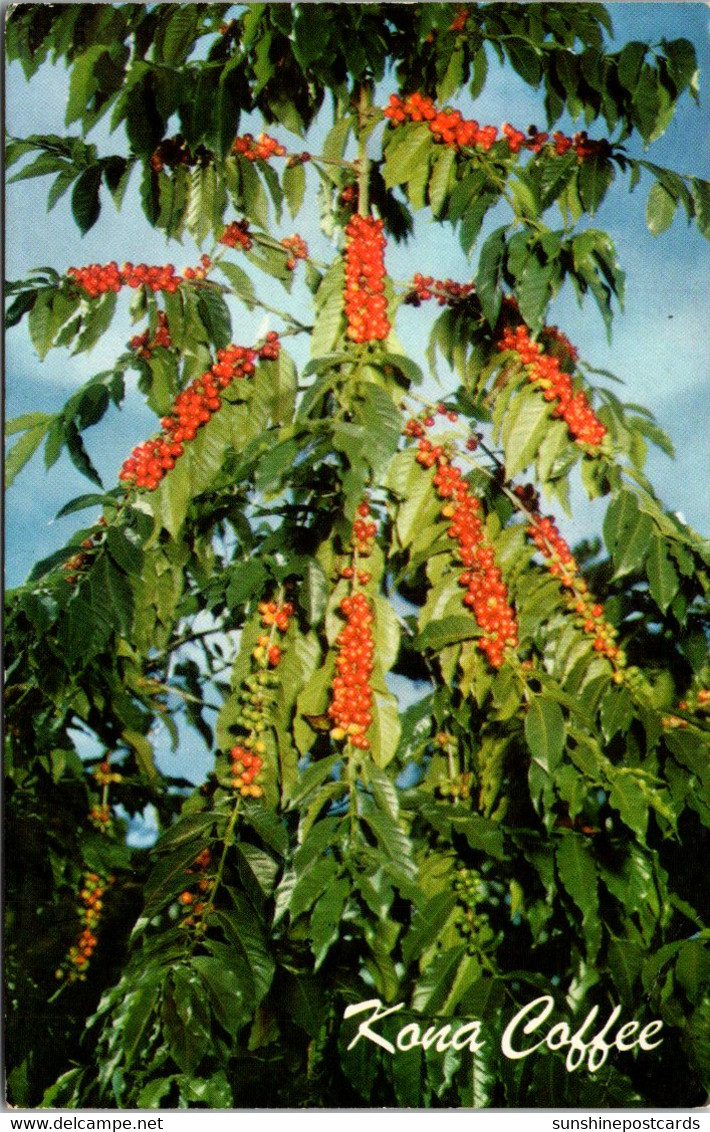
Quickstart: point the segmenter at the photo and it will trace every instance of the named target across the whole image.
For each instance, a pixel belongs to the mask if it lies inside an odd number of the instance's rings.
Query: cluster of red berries
[[[269,633],[260,634],[252,651],[253,670],[245,680],[240,697],[243,705],[238,722],[249,733],[229,751],[230,771],[230,787],[240,793],[242,797],[261,798],[264,792],[258,781],[264,765],[263,758],[268,749],[261,735],[266,727],[266,710],[269,697],[268,689],[278,684],[278,679],[273,671],[281,662],[284,650],[275,639],[275,633],[286,634],[296,609],[290,600],[282,603],[272,600],[259,602],[258,607],[262,628],[269,629]]]
[[[212,863],[212,853],[208,846],[199,852],[194,861],[192,867],[185,871],[189,874],[201,874],[194,887],[195,891],[189,887],[183,890],[179,898],[181,908],[186,915],[182,922],[184,927],[193,926],[200,922],[206,907],[206,898],[214,886],[214,878],[205,875]]]
[[[258,605],[258,610],[261,615],[261,622],[264,627],[269,627],[273,625],[282,633],[287,633],[294,610],[294,605],[290,602],[286,602],[281,605],[274,601],[260,602]]]
[[[678,701],[678,710],[693,714],[698,713],[706,714],[710,712],[710,689],[702,687],[689,693],[687,698]],[[689,719],[673,714],[662,717],[661,722],[665,730],[686,729],[689,725]]]
[[[225,229],[220,238],[219,242],[225,246],[233,248],[238,245],[248,252],[253,247],[253,242],[249,234],[249,220],[243,219],[244,220],[231,222]]]
[[[204,279],[214,264],[209,255],[203,254],[200,258],[200,262],[199,266],[195,268],[189,267],[185,268],[182,274],[183,279],[190,281],[197,279]]]
[[[416,461],[426,468],[436,467],[433,483],[439,497],[443,500],[442,515],[451,521],[447,534],[457,545],[458,559],[465,568],[459,578],[459,584],[466,589],[461,602],[472,611],[483,634],[477,644],[492,668],[501,668],[507,648],[517,647],[518,631],[515,614],[508,600],[508,591],[500,570],[495,561],[495,553],[485,534],[480,501],[472,495],[470,485],[456,465],[452,464],[442,445],[435,445],[421,432],[434,424],[434,417],[428,415],[423,422],[408,423],[404,430],[408,436],[420,436]]]
[[[594,650],[611,662],[619,679],[626,662],[624,654],[615,641],[617,630],[605,620],[603,606],[589,593],[586,581],[580,575],[577,563],[566,540],[562,537],[552,517],[534,514],[526,532],[538,550],[549,563],[549,572],[559,580],[560,584],[568,593],[568,606],[580,619],[580,624],[585,634],[592,638]]]
[[[278,357],[279,345],[277,332],[269,332],[264,345],[259,349],[231,345],[218,351],[217,360],[208,371],[194,381],[175,398],[171,414],[161,418],[162,434],[135,447],[123,465],[118,478],[125,483],[150,490],[155,490],[164,476],[184,452],[184,443],[193,439],[199,430],[222,405],[220,392],[234,380],[252,377],[257,359],[265,360]]]
[[[458,148],[477,146],[484,151],[489,150],[495,141],[499,130],[493,126],[480,127],[477,121],[464,119],[458,110],[439,110],[431,98],[416,91],[411,95],[403,98],[395,94],[391,95],[383,115],[394,124],[402,124],[408,121],[417,122],[426,122],[434,138],[438,142]]]
[[[286,263],[287,270],[294,270],[296,265],[297,260],[305,260],[308,256],[308,249],[305,241],[299,234],[294,234],[289,237],[284,237],[281,241],[281,245],[289,254]]]
[[[435,141],[459,149],[476,147],[485,152],[497,141],[498,128],[491,125],[480,126],[477,120],[463,118],[459,110],[439,110],[431,98],[418,92],[403,98],[395,94],[391,95],[383,115],[394,124],[402,124],[409,121],[427,123]],[[505,122],[500,130],[511,153],[519,153],[523,148],[538,154],[548,143],[551,151],[560,156],[573,149],[580,161],[600,153],[608,152],[610,147],[606,140],[596,141],[588,138],[586,131],[577,132],[572,138],[556,130],[551,140],[549,134],[531,127],[526,134]]]
[[[245,797],[251,797],[258,798],[263,796],[263,788],[258,782],[263,766],[263,760],[261,756],[241,745],[236,745],[228,752],[231,766],[231,787]]]
[[[436,280],[431,276],[424,276],[417,272],[413,278],[413,289],[405,298],[406,303],[417,306],[422,302],[435,298],[439,306],[452,305],[462,302],[475,290],[474,283],[457,283],[449,279],[443,280]]]
[[[107,787],[113,783],[119,783],[123,781],[123,775],[118,772],[113,770],[108,759],[103,759],[98,765],[93,772],[93,776],[98,785],[102,787]]]
[[[175,293],[184,280],[204,277],[211,264],[210,257],[202,255],[200,268],[186,268],[182,276],[176,273],[174,265],[150,266],[143,263],[137,265],[127,262],[120,269],[115,260],[105,265],[91,264],[84,267],[69,267],[66,274],[92,298],[108,292],[118,293],[124,285],[134,289],[144,286],[153,292]]]
[[[468,8],[464,6],[460,6],[457,11],[457,14],[448,29],[451,32],[461,31],[465,30],[468,19],[470,13]]]
[[[271,636],[262,633],[257,639],[257,643],[252,652],[253,657],[257,662],[261,662],[265,661],[269,668],[276,668],[280,663],[283,653],[280,645],[272,642]]]
[[[159,347],[170,348],[171,344],[171,337],[166,313],[162,310],[157,312],[157,327],[155,335],[151,338],[148,329],[143,334],[132,337],[129,344],[130,349],[136,351],[141,358],[150,359],[154,350]]]
[[[678,705],[679,709],[691,712],[695,711],[700,712],[710,712],[710,689],[701,687],[686,699],[680,701]]]
[[[114,883],[115,878],[111,876],[105,877],[93,871],[88,871],[83,874],[82,885],[79,895],[81,903],[78,908],[82,928],[75,944],[70,947],[64,962],[56,972],[56,977],[60,979],[65,978],[70,982],[85,978],[85,973],[98,941],[96,934],[99,924],[103,907],[103,899],[107,887]]]
[[[373,614],[367,596],[359,590],[341,599],[339,610],[347,620],[336,640],[336,674],[333,679],[333,698],[327,712],[332,722],[331,736],[337,741],[347,739],[354,747],[364,750],[369,749],[370,743],[366,733],[372,722],[372,690],[370,681],[374,666],[374,643],[372,633]]]
[[[606,426],[597,418],[583,390],[575,392],[570,375],[562,369],[557,358],[543,352],[541,345],[531,339],[526,325],[519,325],[515,329],[507,328],[497,346],[502,351],[510,350],[517,353],[527,370],[529,382],[542,390],[545,401],[557,402],[552,415],[564,420],[574,440],[581,445],[596,448],[601,444],[606,434]]]
[[[97,522],[97,526],[101,528],[83,540],[80,545],[81,549],[63,563],[62,568],[65,572],[65,581],[70,585],[77,585],[81,575],[89,566],[97,548],[103,541],[105,537],[105,532],[102,528],[106,528],[107,522],[102,515]]]
[[[251,133],[235,137],[232,148],[232,152],[243,156],[252,161],[259,159],[267,161],[273,156],[283,156],[287,153],[285,147],[267,134],[262,132],[256,140]]]
[[[387,302],[384,290],[384,252],[386,244],[382,220],[353,214],[346,227],[345,272],[345,293],[344,298],[348,338],[357,343],[386,339],[391,329],[387,314]]]
[[[91,825],[102,833],[107,833],[111,830],[112,824],[112,814],[110,805],[106,803],[102,803],[94,806],[90,809],[88,817]]]
[[[360,558],[368,557],[372,552],[377,529],[376,523],[368,519],[371,510],[368,502],[362,500],[357,509],[358,518],[354,521],[352,529],[352,550]]]

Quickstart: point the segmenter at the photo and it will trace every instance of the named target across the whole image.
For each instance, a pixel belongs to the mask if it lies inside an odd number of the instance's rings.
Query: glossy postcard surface
[[[699,1108],[710,1091],[710,771],[708,335],[710,192],[706,98],[710,72],[707,7],[699,4],[162,4],[17,4],[6,12],[7,178],[5,941],[7,1103],[28,1109],[400,1109]]]

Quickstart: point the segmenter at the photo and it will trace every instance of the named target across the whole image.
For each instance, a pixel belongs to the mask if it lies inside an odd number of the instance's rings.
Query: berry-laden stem
[[[485,535],[481,503],[472,493],[471,486],[441,445],[432,444],[424,432],[436,422],[428,415],[423,422],[410,419],[405,427],[405,436],[419,439],[416,462],[425,468],[436,468],[432,483],[442,503],[441,515],[450,520],[448,537],[456,543],[455,555],[464,568],[458,583],[466,590],[461,601],[473,614],[483,633],[477,646],[485,655],[491,667],[497,669],[501,667],[508,651],[517,648],[518,631],[515,613],[508,599],[508,591],[500,570],[495,561],[495,550]],[[448,413],[449,419],[457,420],[457,413]]]
[[[134,448],[130,456],[124,463],[118,477],[128,487],[143,488],[153,491],[183,453],[185,443],[193,440],[199,430],[222,405],[221,392],[235,380],[254,377],[257,360],[278,359],[280,347],[278,333],[270,331],[263,346],[253,348],[231,345],[217,352],[217,360],[209,370],[196,379],[176,397],[171,412],[161,419],[161,434]]]
[[[506,146],[511,154],[518,154],[524,149],[537,154],[542,152],[551,157],[564,155],[572,149],[580,162],[591,157],[612,152],[607,139],[594,140],[588,138],[586,131],[581,131],[570,137],[557,130],[550,139],[549,134],[530,127],[526,133],[504,122],[501,128],[502,138],[498,139],[498,128],[492,125],[481,126],[476,120],[464,118],[460,111],[438,108],[429,96],[416,92],[404,98],[396,94],[391,95],[387,107],[382,111],[393,127],[409,122],[425,122],[437,143],[454,148],[458,152],[465,150],[474,150],[480,153],[487,153],[495,143]]]
[[[385,275],[384,255],[386,244],[383,221],[373,217],[356,214],[351,217],[346,227],[344,308],[347,321],[347,337],[355,343],[364,343],[386,339],[391,328],[388,318],[384,279]]]
[[[532,339],[526,326],[522,324],[515,329],[507,328],[497,345],[500,351],[512,351],[518,356],[526,371],[529,383],[541,390],[546,402],[556,402],[552,410],[552,416],[563,419],[574,441],[591,454],[598,452],[608,430],[594,412],[584,391],[575,392],[570,375],[562,369],[557,358],[544,352],[541,345]]]
[[[66,957],[56,972],[57,979],[63,980],[62,985],[49,1001],[54,1001],[66,984],[78,980],[85,981],[90,959],[97,945],[97,935],[104,903],[103,898],[107,889],[114,883],[115,879],[112,875],[105,875],[99,872],[85,871],[82,877],[82,884],[79,894],[80,903],[77,909],[82,926],[75,943],[70,947]]]
[[[267,748],[263,736],[267,723],[267,710],[270,698],[268,689],[277,681],[274,671],[282,661],[282,646],[278,642],[279,636],[287,633],[294,610],[292,603],[283,600],[284,594],[280,591],[277,600],[259,602],[262,628],[270,630],[259,635],[252,653],[252,671],[243,682],[240,696],[243,706],[238,723],[245,733],[229,752],[229,786],[236,796],[224,837],[220,858],[215,873],[197,880],[197,894],[188,887],[181,895],[181,902],[187,915],[182,923],[200,933],[205,933],[223,877],[228,851],[233,843],[236,823],[244,805],[264,797],[264,789],[260,782]],[[211,863],[211,852],[206,848],[194,863],[198,870],[207,870]]]
[[[267,749],[263,736],[267,723],[267,709],[271,700],[269,689],[279,682],[274,670],[281,664],[283,651],[277,637],[287,633],[294,610],[293,603],[284,601],[283,590],[277,600],[258,603],[262,628],[270,630],[260,634],[252,651],[252,672],[244,681],[241,697],[244,704],[239,721],[247,734],[229,752],[231,767],[231,787],[244,797],[261,798],[264,792],[259,782]]]
[[[614,677],[617,682],[623,681],[626,662],[625,654],[616,643],[617,630],[605,620],[603,606],[590,595],[586,581],[580,574],[578,566],[569,546],[560,534],[552,517],[543,517],[534,511],[526,533],[546,560],[550,573],[559,580],[560,585],[566,593],[568,606],[580,619],[584,633],[592,638],[594,650],[609,660],[614,671]]]
[[[370,520],[370,506],[366,500],[358,505],[358,518],[353,522],[350,562],[341,570],[341,576],[350,581],[350,593],[341,599],[339,609],[347,622],[336,638],[336,674],[333,679],[331,703],[327,711],[332,722],[331,737],[337,742],[346,740],[349,747],[365,751],[371,747],[367,732],[372,722],[372,689],[370,681],[374,667],[374,644],[372,630],[374,616],[369,599],[358,587],[370,581],[370,572],[360,569],[359,561],[371,554],[377,529],[376,524]]]

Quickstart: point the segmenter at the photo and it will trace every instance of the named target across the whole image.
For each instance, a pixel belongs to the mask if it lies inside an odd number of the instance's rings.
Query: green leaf
[[[32,343],[39,357],[42,361],[53,344],[56,329],[53,317],[53,294],[48,290],[44,289],[36,293],[36,300],[29,310],[28,323],[28,329]]]
[[[413,647],[421,651],[428,649],[438,651],[446,645],[480,636],[481,631],[474,617],[463,615],[457,616],[449,616],[439,620],[432,620],[426,626],[416,637],[412,643]]]
[[[526,39],[510,36],[504,40],[504,46],[514,70],[522,77],[525,82],[534,87],[539,85],[542,73],[540,60],[537,53],[531,43]]]
[[[71,204],[72,215],[83,236],[96,222],[100,213],[100,201],[99,197],[101,182],[101,167],[97,165],[84,171],[78,178],[72,191]]]
[[[392,457],[398,448],[402,424],[400,411],[395,406],[391,398],[383,389],[371,382],[361,382],[358,387],[358,400],[362,406],[357,416],[366,429],[365,457],[372,471],[373,480],[376,484],[382,479]]]
[[[219,268],[228,279],[234,293],[251,311],[256,304],[256,296],[253,284],[247,273],[237,265],[222,259],[219,264]]]
[[[505,467],[507,476],[512,479],[518,475],[534,460],[547,433],[549,425],[549,413],[547,404],[535,389],[525,385],[517,395],[512,398],[503,417],[502,434],[505,456]]]
[[[610,505],[604,520],[603,528],[605,541],[613,560],[616,579],[637,570],[641,567],[650,548],[653,526],[650,516],[640,510],[635,496],[631,491],[622,490]]]
[[[225,966],[222,960],[206,955],[197,955],[192,960],[192,964],[201,979],[213,1012],[218,1021],[233,1038],[249,1020],[254,1006],[253,996],[249,992],[249,980],[238,976],[234,969]]]
[[[177,966],[171,973],[171,987],[164,990],[161,1008],[161,1018],[172,1058],[184,1073],[194,1074],[204,1055],[211,1044],[209,1011],[206,1006],[203,987],[197,975],[192,971],[183,966]]]
[[[310,625],[314,626],[320,623],[325,613],[330,590],[328,579],[321,565],[314,559],[310,559],[306,567],[303,583],[298,591],[299,603],[303,609]]]
[[[522,275],[516,282],[515,292],[519,302],[522,316],[533,331],[538,331],[542,328],[549,303],[552,296],[552,287],[556,271],[555,264],[541,264],[536,255],[530,255],[526,261]]]
[[[698,227],[701,232],[706,238],[710,239],[710,182],[696,178],[691,178],[690,184],[697,220]]]
[[[680,587],[680,580],[677,572],[667,552],[664,540],[654,535],[651,541],[645,560],[645,568],[649,583],[650,590],[654,600],[661,610],[666,613]]]
[[[452,147],[444,147],[435,161],[428,187],[429,204],[435,216],[441,215],[444,211],[454,179],[454,169],[457,155]]]
[[[384,811],[374,806],[363,808],[362,817],[376,836],[380,850],[390,863],[393,874],[400,885],[407,884],[416,878],[417,870],[412,842],[400,826]]]
[[[214,813],[203,811],[195,814],[189,814],[182,817],[161,836],[155,847],[155,853],[172,852],[178,847],[191,841],[204,843],[214,826],[216,819]]]
[[[579,168],[578,183],[580,198],[584,207],[591,217],[595,214],[614,178],[614,168],[608,158],[602,155],[594,155],[583,160]]]
[[[288,900],[287,907],[292,922],[309,910],[320,897],[335,881],[338,874],[338,865],[332,856],[316,859],[313,864],[299,875]]]
[[[342,918],[352,887],[350,879],[346,877],[340,877],[332,883],[319,899],[312,911],[309,926],[309,933],[313,953],[315,958],[314,971],[318,970],[333,945],[338,940]]]
[[[385,149],[385,158],[383,173],[386,188],[390,189],[395,186],[409,182],[417,170],[427,166],[434,143],[430,131],[425,123],[407,123],[391,133]]]
[[[481,249],[476,280],[476,291],[481,304],[483,314],[490,326],[494,327],[497,321],[502,301],[502,275],[505,258],[507,227],[498,227],[485,241]]]
[[[112,526],[107,530],[106,544],[111,557],[126,573],[141,576],[144,565],[144,554],[140,547],[128,537],[126,533],[118,527]]]
[[[565,722],[561,707],[557,701],[545,694],[531,696],[524,726],[525,737],[534,762],[550,775],[559,763],[565,746]]]
[[[218,291],[210,289],[204,289],[199,292],[197,304],[197,312],[207,332],[210,342],[218,349],[222,349],[229,345],[232,339],[232,329],[230,312],[222,296]]]
[[[466,958],[465,948],[460,945],[437,954],[418,980],[414,990],[411,1003],[412,1009],[427,1016],[432,1016],[441,1010],[449,995],[460,965]]]
[[[409,931],[402,941],[402,954],[404,965],[409,965],[413,960],[417,959],[436,944],[457,903],[456,893],[450,888],[436,894],[418,910]]]
[[[72,179],[77,175],[77,171],[72,170],[66,159],[55,154],[43,152],[32,163],[23,167],[20,171],[9,178],[9,184],[61,171],[65,174],[70,173]]]
[[[692,42],[684,37],[670,41],[662,39],[661,43],[667,58],[669,71],[679,93],[688,87],[697,102],[697,89],[698,65],[696,51]]]
[[[399,705],[396,697],[390,693],[384,694],[375,690],[372,703],[372,712],[373,720],[368,732],[371,744],[372,758],[381,769],[387,766],[394,756],[399,742],[401,727],[399,717]]]
[[[609,804],[618,811],[624,823],[630,828],[642,843],[645,838],[648,822],[649,800],[644,791],[633,776],[619,771],[614,775],[609,796]]]
[[[275,971],[275,963],[269,951],[267,940],[261,925],[244,896],[234,890],[231,894],[235,907],[229,910],[221,909],[215,912],[226,933],[231,948],[239,947],[238,965],[246,967],[249,971],[255,989],[255,1004],[259,1003],[269,990]]]
[[[658,180],[650,188],[646,206],[646,223],[649,230],[654,237],[666,230],[672,223],[677,207],[678,202]]]
[[[632,700],[626,688],[611,685],[601,701],[600,718],[605,739],[608,743],[619,731],[626,733],[633,719],[634,713]]]
[[[282,184],[290,214],[294,219],[302,207],[306,186],[306,175],[304,167],[300,161],[293,165],[287,164],[283,174]]]
[[[43,440],[54,418],[51,414],[37,412],[25,415],[7,423],[7,433],[23,431],[23,434],[10,450],[6,459],[5,470],[6,487],[10,487],[18,473],[29,461]]]
[[[574,833],[569,833],[562,836],[556,850],[556,860],[560,881],[582,914],[584,931],[589,959],[593,962],[597,955],[601,940],[601,924],[599,918],[597,884],[597,874],[593,856],[582,836]]]
[[[92,300],[87,310],[83,313],[81,330],[71,354],[76,354],[90,350],[109,327],[117,306],[117,293],[108,291],[97,300]]]
[[[104,44],[94,44],[73,60],[69,85],[69,93],[65,116],[65,124],[69,125],[73,122],[83,118],[88,112],[91,99],[97,89],[99,84],[96,72],[98,63],[102,56],[106,54],[106,48]]]
[[[179,65],[184,63],[197,39],[197,32],[201,18],[199,10],[189,5],[178,5],[173,6],[174,10],[168,19],[162,42],[162,55],[165,62]]]
[[[235,1103],[234,1093],[224,1070],[220,1069],[207,1079],[201,1079],[193,1076],[177,1078],[176,1083],[180,1090],[181,1099],[190,1107],[203,1106],[210,1109],[230,1109]]]

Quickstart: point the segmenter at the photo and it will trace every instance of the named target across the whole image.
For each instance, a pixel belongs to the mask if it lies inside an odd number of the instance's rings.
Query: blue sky
[[[710,277],[710,244],[678,217],[669,231],[654,240],[643,223],[647,181],[630,194],[620,179],[593,223],[611,232],[627,275],[626,312],[617,318],[610,347],[600,317],[590,302],[580,310],[572,294],[564,293],[554,302],[553,317],[592,365],[612,370],[626,382],[620,395],[650,407],[675,444],[677,458],[652,455],[648,471],[664,501],[704,534],[710,532],[710,446],[707,423],[710,418],[710,322],[707,305]],[[48,178],[7,185],[6,271],[9,279],[21,278],[32,265],[47,264],[62,272],[71,264],[128,259],[175,263],[178,269],[197,261],[200,251],[190,242],[169,245],[148,226],[139,210],[136,175],[120,213],[106,201],[98,225],[82,239],[70,216],[68,195],[47,215],[45,204]],[[647,156],[657,163],[710,179],[710,59],[709,10],[703,3],[625,3],[609,4],[618,46],[626,40],[684,36],[694,41],[701,66],[701,107],[687,99],[665,136],[652,146]],[[90,512],[55,521],[56,512],[67,499],[93,488],[64,458],[47,474],[40,455],[17,479],[6,500],[6,585],[21,583],[34,561],[64,543],[76,527],[89,521]],[[125,306],[107,335],[91,353],[74,358],[55,350],[41,364],[31,349],[25,322],[8,333],[6,344],[6,417],[34,410],[54,411],[91,375],[109,367],[132,333]],[[63,66],[45,66],[29,85],[17,65],[7,69],[7,125],[11,134],[78,132],[62,124],[69,76]],[[109,488],[129,448],[153,432],[156,422],[134,393],[121,413],[113,412],[85,436],[90,453]],[[540,97],[508,71],[493,67],[486,87],[475,107],[464,99],[458,103],[463,113],[491,123],[544,124]],[[417,250],[389,247],[388,267],[395,278],[408,279],[415,270],[465,280],[471,271],[456,244],[425,219]],[[397,328],[405,348],[418,355],[426,345],[428,312],[404,309]],[[566,527],[569,538],[598,531],[604,504],[586,505],[580,496],[575,502],[576,521]],[[294,222],[285,219],[283,235],[295,229],[307,236],[311,248],[330,258],[334,252],[317,232],[317,217],[305,209]],[[234,308],[235,341],[250,342],[262,328],[262,318]],[[103,124],[90,135],[101,153],[120,152],[125,145],[119,131],[111,137]],[[259,284],[260,293],[280,307],[289,301],[276,285]],[[274,129],[280,141],[299,147],[283,130]],[[307,142],[316,152],[320,130],[316,127]]]

